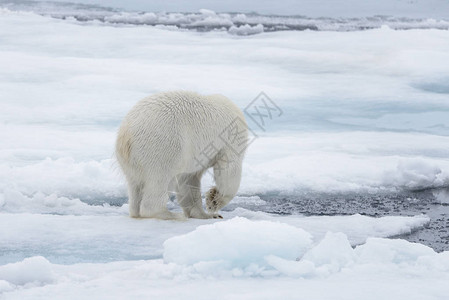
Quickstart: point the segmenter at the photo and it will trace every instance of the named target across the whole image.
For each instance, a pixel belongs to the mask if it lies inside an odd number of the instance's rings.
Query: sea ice
[[[266,32],[265,25],[277,22],[276,17],[245,14],[229,14],[207,10],[197,11],[197,1],[190,3],[195,14],[111,11],[68,5],[60,15],[75,7],[74,13],[93,22],[46,17],[33,13],[0,8],[0,212],[0,297],[7,299],[129,299],[133,298],[196,299],[295,299],[302,297],[309,299],[446,299],[448,294],[449,266],[448,252],[437,253],[425,246],[398,239],[384,239],[418,230],[430,222],[427,216],[392,216],[377,218],[359,215],[343,216],[280,216],[236,207],[223,212],[224,220],[191,220],[176,222],[128,218],[125,182],[114,166],[113,149],[116,130],[123,116],[136,101],[155,92],[173,89],[195,90],[201,93],[223,93],[243,109],[252,105],[263,106],[255,97],[262,91],[283,111],[279,118],[265,119],[264,126],[249,122],[257,137],[247,152],[240,192],[234,204],[251,206],[254,210],[268,202],[255,196],[273,192],[295,194],[299,191],[371,194],[445,187],[449,184],[449,154],[447,74],[449,58],[449,32],[437,29],[448,23],[424,19],[413,25],[435,28],[430,30],[397,30],[384,26],[374,30],[343,32],[309,30]],[[228,26],[249,36],[234,36],[218,28],[211,32],[182,31],[175,25],[196,23],[202,26]],[[425,17],[436,9],[441,14],[448,14],[440,0],[434,0],[435,7],[422,1],[397,3],[402,8],[425,8],[419,17]],[[353,26],[358,20],[348,24],[313,20],[320,26]],[[380,17],[368,20],[380,26],[382,22],[410,22]],[[140,22],[152,23],[157,21],[173,27],[135,26]],[[203,180],[203,191],[214,183],[209,173]],[[261,11],[274,6],[262,0]],[[312,14],[318,12],[308,5],[307,10]],[[97,21],[108,16],[110,22]],[[170,201],[170,209],[179,209]],[[19,5],[36,7],[27,2]]]
[[[164,252],[165,260],[159,259],[140,261],[121,261],[104,264],[80,264],[62,265],[52,264],[42,257],[27,258],[20,262],[0,266],[0,290],[7,299],[45,299],[52,298],[77,299],[86,297],[119,299],[125,296],[129,297],[162,295],[169,299],[184,298],[207,299],[212,293],[220,300],[232,295],[244,295],[246,299],[270,299],[276,295],[284,299],[294,299],[298,293],[313,299],[342,299],[355,296],[372,299],[394,295],[396,299],[418,299],[430,293],[437,299],[442,299],[446,293],[449,267],[447,263],[448,252],[438,253],[425,246],[401,240],[369,239],[366,244],[352,248],[344,233],[327,233],[323,239],[311,245],[307,232],[285,224],[267,221],[251,221],[239,218],[201,226],[189,234],[171,238],[166,242]],[[290,241],[284,239],[288,234],[292,234]],[[222,248],[217,240],[223,237]],[[255,235],[249,235],[250,229]],[[276,290],[270,287],[275,284]],[[372,290],[376,286],[379,290]],[[204,255],[203,261],[200,254]]]

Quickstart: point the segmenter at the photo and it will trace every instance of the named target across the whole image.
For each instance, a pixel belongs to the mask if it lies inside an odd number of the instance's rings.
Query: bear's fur
[[[248,130],[243,114],[239,108],[224,96],[218,95],[203,96],[192,92],[178,91],[156,94],[139,101],[125,117],[119,129],[116,144],[116,157],[128,183],[130,217],[145,217],[165,219],[182,219],[182,215],[168,211],[169,192],[175,192],[177,200],[184,212],[185,217],[200,218],[221,217],[216,213],[228,203],[236,194],[240,184],[243,157],[247,146]],[[202,174],[211,166],[214,171],[214,178],[216,186],[211,188],[206,195],[207,214],[203,209],[200,188]]]

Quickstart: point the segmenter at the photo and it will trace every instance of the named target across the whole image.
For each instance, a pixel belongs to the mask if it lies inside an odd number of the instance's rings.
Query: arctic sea
[[[193,1],[176,6],[178,11],[155,0],[153,8],[143,1],[111,2],[108,8],[99,1],[1,1],[0,11],[0,298],[9,299],[129,299],[146,297],[208,299],[298,299],[299,294],[308,299],[445,299],[449,291],[449,220],[449,19],[446,1],[382,1],[364,6],[356,1],[338,1],[343,5],[331,10],[329,1],[320,1],[323,7],[309,1],[273,3],[263,0],[257,9],[251,0],[245,4]],[[221,93],[234,101],[246,114],[253,138],[243,165],[243,177],[238,196],[223,211],[224,220],[190,220],[182,222],[132,219],[128,217],[126,186],[113,155],[116,132],[122,118],[138,100],[153,93],[181,89],[207,94]],[[203,193],[214,183],[209,173],[202,179]],[[174,200],[168,208],[180,210]]]

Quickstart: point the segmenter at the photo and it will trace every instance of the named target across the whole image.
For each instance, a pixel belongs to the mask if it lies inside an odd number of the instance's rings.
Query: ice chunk
[[[272,255],[265,257],[266,262],[272,267],[278,271],[280,275],[291,277],[307,277],[315,275],[316,268],[314,263],[310,261],[306,260],[298,261],[291,261]]]
[[[141,24],[153,24],[157,23],[158,18],[157,18],[156,14],[151,12],[147,12],[142,14],[134,14],[127,12],[122,12],[122,13],[109,16],[106,16],[105,19],[106,22],[115,23]]]
[[[323,267],[327,269],[326,272],[332,272],[333,273],[339,271],[341,268],[353,263],[355,256],[352,248],[346,235],[342,233],[336,233],[328,232],[322,241],[316,246],[309,251],[303,256],[302,260],[307,260],[312,262],[318,267]]]
[[[27,258],[20,262],[0,266],[0,289],[1,289],[1,286],[8,286],[1,281],[5,281],[15,285],[24,285],[30,283],[40,285],[52,282],[54,280],[50,262],[46,258],[39,256]]]
[[[230,34],[237,35],[251,35],[261,33],[264,31],[264,27],[262,24],[258,24],[254,26],[248,25],[250,24],[244,24],[246,25],[236,26],[231,26],[228,31]]]
[[[245,218],[235,217],[233,219],[223,222],[200,226],[195,230],[187,234],[168,239],[164,244],[164,261],[187,265],[191,265],[199,263],[219,261],[226,262],[233,267],[247,267],[252,264],[256,264],[260,266],[266,265],[264,257],[270,255],[274,255],[281,258],[293,260],[303,255],[307,249],[311,246],[312,240],[312,236],[307,232],[299,228],[294,227],[287,224],[269,221],[251,221]]]
[[[346,235],[342,233],[336,233],[328,232],[324,238],[314,247],[304,254],[300,261],[288,261],[284,259],[273,256],[265,257],[268,264],[284,275],[295,277],[304,277],[318,275],[327,276],[333,273],[339,272],[342,268],[353,264],[355,259],[355,255],[353,250]]]
[[[448,174],[444,174],[440,167],[435,164],[433,164],[426,162],[421,159],[404,159],[399,162],[397,166],[397,170],[394,177],[395,184],[399,186],[403,186],[410,189],[419,189],[428,188],[429,186],[436,187],[443,187],[447,185],[449,181]]]
[[[373,273],[380,265],[383,268],[388,268],[400,266],[410,271],[417,266],[422,267],[429,270],[446,272],[449,268],[449,252],[437,253],[430,248],[421,244],[413,243],[403,240],[395,240],[379,238],[371,238],[367,240],[367,243],[352,249],[345,235],[341,233],[327,233],[324,239],[305,254],[300,261],[289,261],[285,259],[274,256],[270,256],[266,257],[267,263],[282,275],[292,277],[326,277],[339,272],[344,268],[356,269],[364,265],[364,270],[371,270]]]
[[[355,251],[358,256],[359,263],[392,263],[396,264],[407,263],[415,263],[419,257],[431,255],[432,256],[436,254],[434,250],[422,244],[414,243],[399,239],[395,240],[390,240],[379,238],[368,238],[366,244],[357,247]]]
[[[196,21],[191,24],[192,27],[228,27],[232,25],[233,24],[231,20],[218,16],[212,15],[214,16],[209,16],[201,20]]]

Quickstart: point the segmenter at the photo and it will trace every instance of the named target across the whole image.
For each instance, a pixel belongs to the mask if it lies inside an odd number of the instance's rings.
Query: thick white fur
[[[174,191],[186,217],[207,218],[217,217],[217,211],[227,204],[236,194],[240,184],[242,163],[244,152],[239,150],[246,148],[247,136],[247,127],[241,110],[226,97],[219,95],[204,96],[191,92],[178,91],[156,94],[142,100],[133,107],[121,124],[116,143],[116,156],[128,182],[129,204],[130,217],[145,217],[165,219],[180,219],[184,216],[168,211],[166,204],[169,199],[168,191]],[[209,213],[203,211],[200,189],[200,182],[205,169],[213,167],[216,186],[207,193],[207,206]],[[222,137],[231,124],[238,127],[239,135],[244,137],[244,148],[241,139],[238,145],[229,140],[225,142]],[[219,158],[226,157],[226,164]],[[207,155],[203,154],[206,149]]]

